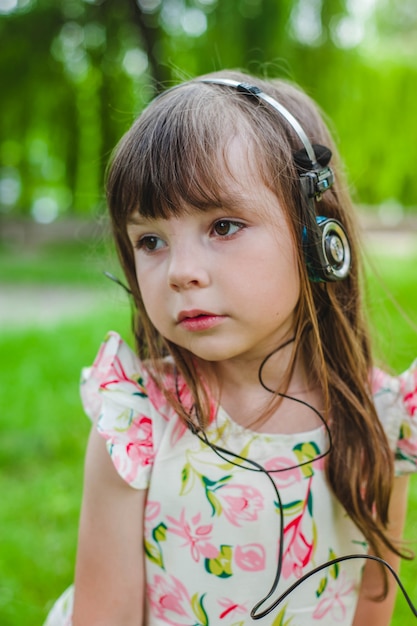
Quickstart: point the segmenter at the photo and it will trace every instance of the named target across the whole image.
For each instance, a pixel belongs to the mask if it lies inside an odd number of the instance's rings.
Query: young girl
[[[101,626],[245,626],[259,619],[261,624],[288,626],[330,625],[389,625],[397,584],[383,559],[396,571],[403,552],[400,544],[406,508],[407,474],[417,470],[417,363],[397,379],[374,368],[360,290],[361,280],[355,217],[331,138],[314,104],[302,91],[283,81],[266,82],[238,73],[218,72],[183,84],[154,99],[119,144],[108,175],[108,198],[116,246],[135,306],[136,353],[116,334],[110,332],[81,385],[85,408],[94,423],[88,447],[75,583],[50,614],[46,625]]]

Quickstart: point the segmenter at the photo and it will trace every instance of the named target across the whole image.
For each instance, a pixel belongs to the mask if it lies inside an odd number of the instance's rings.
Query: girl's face
[[[146,219],[137,214],[133,214],[127,229],[134,250],[137,278],[146,311],[151,321],[163,337],[206,361],[259,361],[294,333],[294,317],[300,291],[295,247],[283,211],[275,195],[264,185],[251,162],[247,144],[237,139],[232,139],[228,152],[228,169],[232,175],[227,180],[227,199],[221,208],[215,206],[203,211],[191,207],[180,214],[169,218]]]

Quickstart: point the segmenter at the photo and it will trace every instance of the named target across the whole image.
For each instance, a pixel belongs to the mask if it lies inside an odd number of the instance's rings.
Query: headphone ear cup
[[[321,216],[317,216],[315,227],[309,230],[304,225],[302,240],[306,263],[308,270],[309,279],[315,282],[333,282],[345,279],[349,275],[351,264],[351,249],[347,234],[340,222],[334,219],[328,218]]]

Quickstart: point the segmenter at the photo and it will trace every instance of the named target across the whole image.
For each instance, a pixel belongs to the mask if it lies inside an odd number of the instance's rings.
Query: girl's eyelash
[[[139,237],[136,241],[134,246],[136,250],[143,250],[146,252],[151,253],[159,249],[157,243],[162,241],[158,236],[154,235],[144,235]]]
[[[233,236],[245,227],[245,223],[235,219],[229,218],[216,219],[211,228],[211,230],[217,237],[226,239]],[[149,234],[144,234],[132,241],[134,249],[140,251],[142,250],[146,253],[151,254],[164,247],[165,243],[163,239],[157,235]]]
[[[245,227],[245,225],[243,222],[233,219],[228,218],[224,218],[215,221],[212,228],[216,235],[222,237],[226,237],[234,235]],[[227,232],[219,232],[219,230],[225,230]],[[230,232],[232,228],[233,232]]]

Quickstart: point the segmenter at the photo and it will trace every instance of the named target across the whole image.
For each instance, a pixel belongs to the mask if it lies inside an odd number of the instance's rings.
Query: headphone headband
[[[317,282],[331,282],[345,279],[349,275],[351,260],[350,244],[342,224],[336,220],[317,216],[315,209],[315,200],[320,200],[323,193],[330,189],[334,182],[333,170],[328,165],[331,155],[330,149],[320,146],[315,146],[322,153],[316,155],[314,148],[301,125],[288,109],[275,99],[264,92],[257,86],[227,78],[198,78],[201,83],[223,85],[235,88],[238,92],[252,96],[265,102],[282,116],[290,125],[300,140],[308,158],[308,162],[302,150],[293,155],[299,174],[302,193],[310,209],[305,217],[306,222],[303,228],[302,241],[310,280]]]
[[[230,79],[214,78],[212,79],[200,79],[199,82],[223,85],[230,86],[236,88],[239,92],[254,96],[261,100],[267,102],[270,106],[276,110],[286,119],[300,139],[312,164],[312,168],[318,168],[321,166],[317,163],[317,159],[311,143],[302,127],[293,115],[279,102],[264,92],[258,87],[247,83],[243,83]]]

